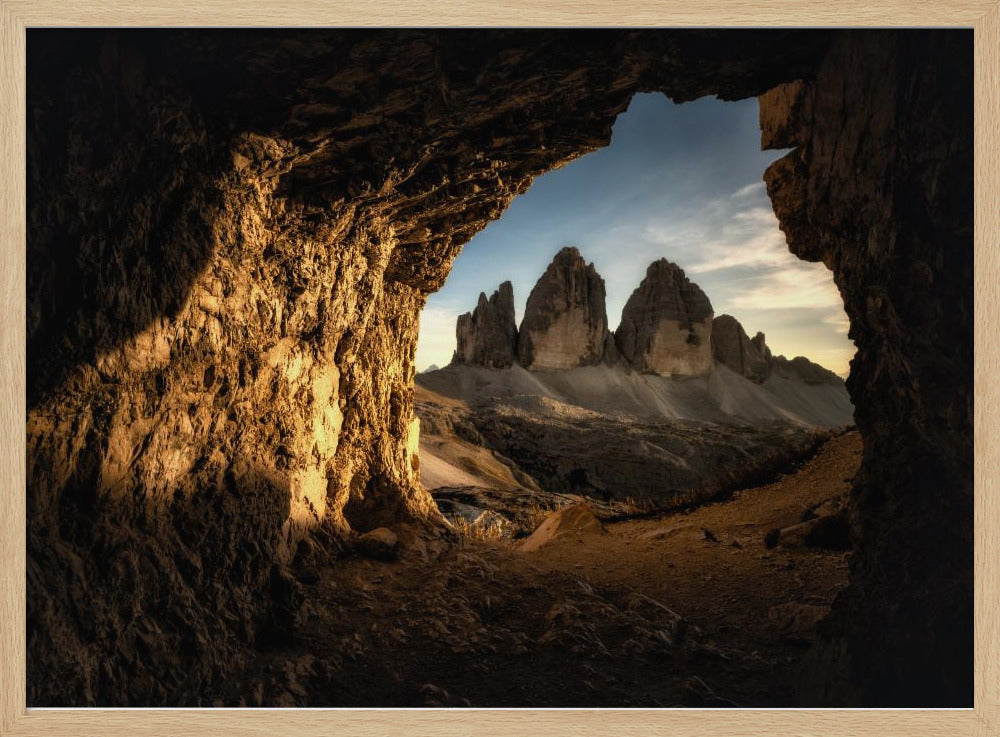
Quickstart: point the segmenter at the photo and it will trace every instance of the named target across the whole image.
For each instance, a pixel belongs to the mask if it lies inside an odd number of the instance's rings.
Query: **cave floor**
[[[318,580],[307,585],[301,625],[289,646],[258,655],[215,703],[247,706],[656,707],[685,706],[794,706],[800,664],[814,643],[816,624],[847,579],[847,553],[805,547],[765,546],[767,532],[799,523],[807,509],[846,494],[861,459],[861,439],[855,432],[830,439],[800,470],[769,485],[737,492],[731,499],[684,512],[608,524],[605,530],[566,535],[531,553],[518,552],[511,541],[429,540],[402,529],[403,555],[390,564],[353,556],[319,572]]]

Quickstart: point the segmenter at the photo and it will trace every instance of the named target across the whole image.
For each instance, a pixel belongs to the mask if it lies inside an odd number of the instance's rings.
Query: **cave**
[[[402,522],[419,537],[439,535],[441,516],[416,476],[413,382],[418,317],[428,295],[441,287],[460,248],[544,172],[608,143],[612,124],[636,92],[662,92],[677,103],[712,94],[727,100],[759,97],[763,148],[791,149],[765,172],[766,188],[791,252],[832,270],[858,347],[847,381],[864,447],[861,470],[854,483],[850,582],[826,625],[825,639],[802,678],[801,704],[812,706],[971,706],[973,673],[973,555],[972,32],[963,30],[748,31],[668,30],[30,30],[27,36],[27,681],[29,706],[201,705],[201,694],[295,629],[300,595],[288,568],[303,558],[334,560],[356,534]]]

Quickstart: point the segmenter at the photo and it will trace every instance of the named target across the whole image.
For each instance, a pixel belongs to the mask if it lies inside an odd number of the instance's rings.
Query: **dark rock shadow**
[[[277,563],[290,509],[290,493],[287,481],[241,461],[230,466],[219,486],[174,489],[155,505],[135,499],[97,502],[86,508],[66,509],[58,532],[29,527],[27,546],[27,702],[30,707],[74,706],[211,706],[213,691],[258,648],[266,649],[289,641],[294,634],[301,597],[298,584],[285,568]]]
[[[212,223],[219,194],[212,186],[216,169],[209,137],[199,113],[186,92],[170,78],[151,68],[135,44],[144,38],[99,31],[28,31],[27,56],[27,394],[29,409],[56,386],[69,370],[134,336],[160,316],[170,316],[178,310],[213,249]]]

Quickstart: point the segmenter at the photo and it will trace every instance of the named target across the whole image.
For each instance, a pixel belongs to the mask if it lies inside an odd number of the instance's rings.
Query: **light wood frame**
[[[0,735],[192,735],[224,734],[308,736],[398,734],[433,737],[456,735],[646,735],[872,736],[895,735],[1000,737],[1000,410],[1000,192],[1000,0],[785,0],[779,4],[742,0],[556,0],[469,4],[460,0],[343,0],[333,3],[303,0],[284,6],[264,0],[182,0],[151,2],[82,2],[78,0],[0,0],[0,439]],[[218,709],[26,709],[25,666],[25,423],[25,179],[25,29],[44,26],[428,26],[449,26],[945,26],[974,28],[975,62],[975,523],[975,708],[952,710],[650,710]]]

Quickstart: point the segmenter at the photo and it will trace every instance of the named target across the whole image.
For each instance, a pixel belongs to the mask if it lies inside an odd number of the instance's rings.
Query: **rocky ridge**
[[[512,284],[508,281],[501,284],[497,291],[487,300],[485,294],[481,293],[475,310],[459,317],[457,325],[457,349],[452,362],[471,363],[496,368],[507,368],[515,360],[517,347],[517,330],[515,318]]]
[[[729,314],[715,317],[710,300],[700,287],[689,279],[681,267],[663,258],[649,264],[646,275],[624,306],[619,327],[613,333],[608,330],[604,281],[592,263],[587,263],[576,247],[564,247],[558,252],[530,293],[519,330],[515,324],[513,287],[508,280],[489,299],[481,292],[476,309],[459,317],[456,327],[457,347],[451,366],[466,364],[491,368],[507,368],[516,364],[533,371],[560,371],[601,364],[624,366],[644,374],[680,377],[707,376],[720,364],[758,385],[766,381],[778,364],[784,376],[795,377],[810,385],[844,383],[837,375],[802,356],[789,360],[782,356],[773,357],[761,331],[751,339],[737,319]]]
[[[713,308],[708,298],[700,288],[688,279],[680,267],[663,258],[650,264],[645,277],[626,303],[615,337],[622,354],[638,371],[663,375],[705,375],[713,367],[710,340],[712,330]]]
[[[713,320],[711,334],[711,347],[713,358],[717,361],[756,383],[761,383],[769,377],[772,370],[773,360],[770,349],[766,346],[764,333],[759,332],[751,340],[737,319],[729,315],[720,315]]]
[[[529,295],[518,338],[518,358],[522,367],[538,369],[563,369],[596,364],[603,359],[608,338],[604,282],[591,262],[587,265],[577,248],[565,247],[558,252]]]

